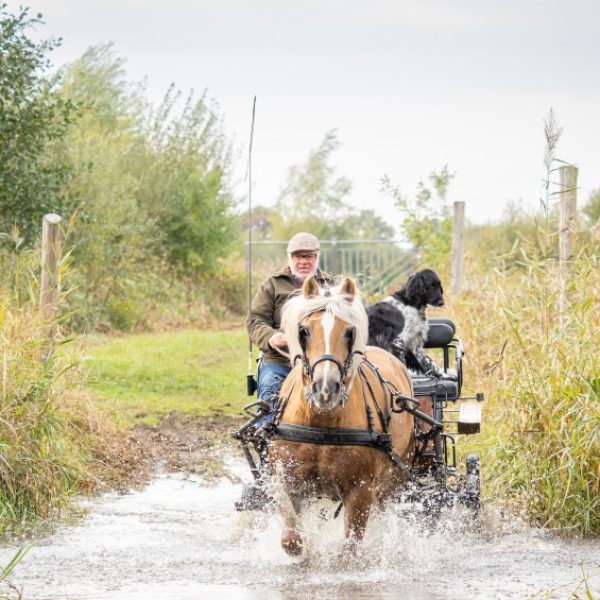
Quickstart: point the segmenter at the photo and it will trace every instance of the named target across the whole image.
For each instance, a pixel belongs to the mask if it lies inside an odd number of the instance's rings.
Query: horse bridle
[[[306,354],[306,337],[301,335],[302,329],[306,330],[305,326],[299,325],[299,337],[302,354],[294,357],[294,364],[297,359],[301,360],[305,372],[311,384],[313,383],[314,368],[320,363],[328,361],[336,364],[340,372],[340,377],[339,381],[342,406],[344,405],[348,397],[345,382],[355,355],[364,353],[358,351],[353,351],[352,348],[354,344],[356,330],[352,328],[353,333],[351,337],[348,341],[348,352],[347,357],[344,363],[336,356],[332,354],[324,354],[317,358],[311,365]],[[312,402],[312,391],[309,386],[305,393],[308,401]]]

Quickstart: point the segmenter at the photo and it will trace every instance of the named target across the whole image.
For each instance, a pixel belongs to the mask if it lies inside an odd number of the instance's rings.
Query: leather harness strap
[[[384,451],[397,468],[406,474],[410,474],[410,469],[393,449],[391,436],[388,425],[391,418],[389,411],[393,409],[394,396],[399,395],[395,387],[382,377],[377,368],[363,356],[362,363],[357,372],[362,385],[368,424],[368,429],[350,429],[326,428],[284,423],[279,422],[282,416],[295,384],[285,398],[279,401],[274,420],[269,427],[271,438],[288,441],[314,444],[335,445],[368,446]],[[366,365],[375,374],[385,396],[389,396],[388,411],[384,412],[377,401],[374,391],[362,368],[362,364]],[[365,382],[375,406],[383,431],[379,432],[374,429],[372,410],[368,402],[367,394],[365,390]],[[320,360],[331,360],[331,355],[324,355]],[[306,357],[301,357],[306,365]]]
[[[347,445],[380,447],[391,442],[391,434],[359,429],[324,428],[292,424],[280,424],[276,426],[276,438],[307,443],[330,445]]]

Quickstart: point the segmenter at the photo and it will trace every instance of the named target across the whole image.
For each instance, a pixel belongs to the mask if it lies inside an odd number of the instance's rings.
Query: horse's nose
[[[322,408],[332,408],[336,402],[340,392],[340,385],[338,381],[327,381],[320,382],[313,382],[312,387],[313,397],[319,400],[318,402]]]

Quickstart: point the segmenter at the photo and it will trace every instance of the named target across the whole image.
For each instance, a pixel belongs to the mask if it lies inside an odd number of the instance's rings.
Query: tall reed
[[[470,387],[487,390],[488,396],[486,419],[486,443],[483,448],[484,472],[490,494],[510,499],[526,509],[533,522],[565,532],[584,534],[600,534],[600,330],[597,325],[600,293],[600,267],[597,254],[587,247],[574,260],[569,290],[570,302],[561,318],[558,299],[560,286],[561,269],[556,261],[533,256],[522,250],[517,265],[507,271],[497,259],[495,267],[489,264],[471,265],[469,289],[456,305],[456,317],[469,349],[466,380]]]
[[[70,496],[94,486],[98,482],[97,474],[105,468],[108,447],[115,436],[115,429],[96,416],[79,391],[82,370],[78,366],[77,357],[60,349],[66,340],[60,341],[58,351],[52,351],[48,327],[56,327],[38,307],[38,291],[35,273],[39,258],[37,253],[5,252],[2,257],[3,275],[0,286],[0,533],[31,525],[65,507]]]

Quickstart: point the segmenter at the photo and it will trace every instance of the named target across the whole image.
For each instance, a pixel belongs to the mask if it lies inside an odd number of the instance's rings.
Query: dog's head
[[[401,300],[405,303],[419,309],[426,307],[428,305],[439,307],[444,306],[443,289],[441,282],[437,274],[432,269],[424,269],[411,275],[404,286],[398,293]]]

